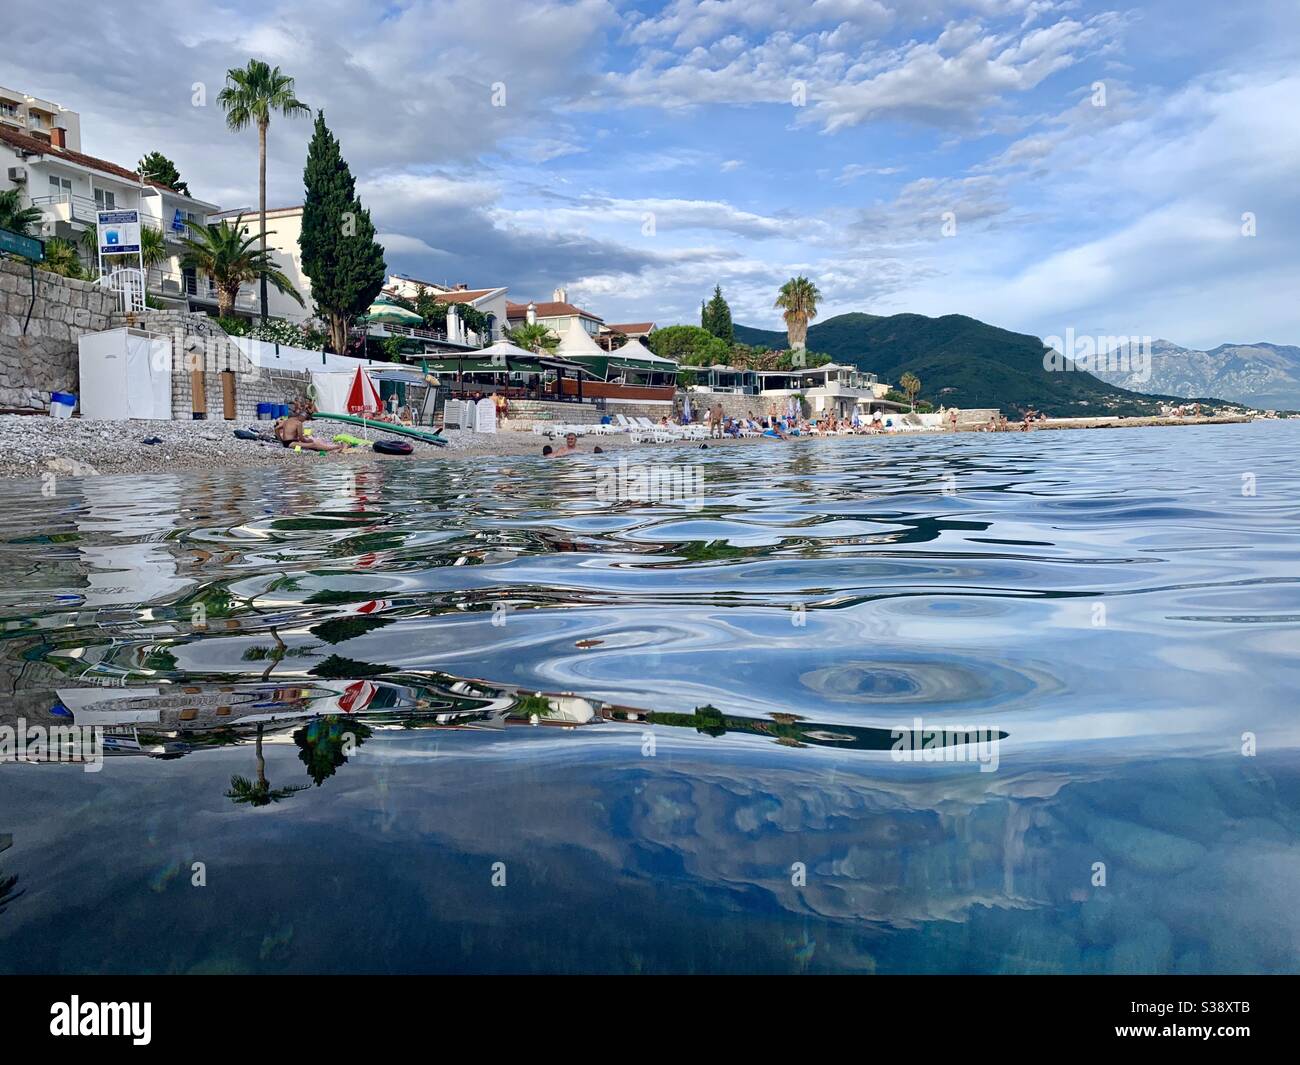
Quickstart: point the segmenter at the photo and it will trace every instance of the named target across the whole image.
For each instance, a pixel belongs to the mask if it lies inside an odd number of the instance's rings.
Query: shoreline
[[[365,447],[332,454],[299,453],[268,442],[238,440],[233,434],[237,427],[270,432],[271,422],[207,421],[97,421],[78,418],[64,420],[37,415],[0,415],[0,480],[38,479],[53,472],[56,476],[125,476],[222,467],[242,469],[267,468],[311,462],[360,466],[395,461],[537,456],[549,440],[532,432],[506,429],[490,435],[449,430],[445,448],[417,443],[411,456],[385,456]],[[1053,419],[1035,424],[1034,430],[1092,429],[1246,423],[1255,419],[1244,415],[1196,418],[1112,417]],[[636,449],[699,447],[700,441],[634,442],[625,434],[580,438],[580,452],[590,455],[597,445],[606,453]],[[766,437],[711,439],[705,442],[709,448],[777,443]],[[896,437],[951,435],[951,429],[936,433],[860,434],[856,439],[892,439]],[[374,425],[367,431],[370,438],[397,438]],[[958,433],[987,431],[975,426],[958,428]],[[322,427],[333,428],[329,423],[315,423],[319,435]],[[152,437],[161,441],[155,444],[143,443]]]

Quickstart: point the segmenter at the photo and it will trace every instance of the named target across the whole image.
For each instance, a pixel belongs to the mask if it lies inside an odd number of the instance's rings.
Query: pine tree
[[[187,197],[191,196],[187,183],[181,180],[179,172],[173,161],[157,151],[153,151],[142,157],[137,167],[137,172],[143,179],[155,182]]]
[[[305,198],[299,242],[303,270],[311,280],[317,313],[327,321],[333,350],[341,353],[347,349],[349,328],[356,317],[366,312],[383,287],[386,271],[383,247],[376,242],[374,225],[355,194],[355,180],[341,154],[338,142],[325,124],[323,112],[318,112],[304,172]]]
[[[730,309],[721,292],[720,285],[716,285],[714,294],[706,306],[702,307],[701,326],[713,335],[729,343],[734,343],[734,329]]]

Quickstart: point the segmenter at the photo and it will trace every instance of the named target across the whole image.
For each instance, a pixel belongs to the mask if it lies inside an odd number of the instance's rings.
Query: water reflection
[[[597,501],[594,457],[557,467],[526,459],[396,464],[354,473],[325,466],[64,484],[52,501],[9,485],[0,592],[0,723],[60,721],[104,726],[112,740],[105,772],[0,764],[5,819],[17,842],[0,859],[0,970],[320,971],[453,970],[1279,971],[1300,968],[1300,926],[1282,894],[1300,871],[1296,718],[1300,479],[1292,463],[1297,427],[1283,425],[877,442],[810,442],[783,449],[653,452],[658,459],[704,464],[705,506]],[[896,761],[896,741],[967,753],[976,728],[999,740],[996,772],[963,760]],[[47,933],[78,912],[111,913],[75,941]],[[304,935],[344,905],[356,921],[328,942]],[[203,902],[186,893],[184,870],[200,859],[215,873]],[[485,872],[500,860],[512,887],[494,891]],[[1241,757],[1243,733],[1259,737],[1258,758]],[[1243,469],[1267,490],[1241,496]]]

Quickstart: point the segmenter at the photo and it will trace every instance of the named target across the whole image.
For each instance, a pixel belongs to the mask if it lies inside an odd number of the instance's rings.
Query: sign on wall
[[[99,250],[100,255],[140,254],[141,244],[139,212],[135,210],[114,210],[112,211],[99,211],[97,215]]]

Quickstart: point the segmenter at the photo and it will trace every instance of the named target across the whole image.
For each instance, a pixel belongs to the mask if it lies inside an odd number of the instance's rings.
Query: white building
[[[80,117],[78,113],[51,101],[0,86],[0,126],[25,134],[48,144],[53,143],[57,130],[61,130],[62,144],[70,150],[79,152],[81,148]]]
[[[201,307],[215,307],[215,293],[208,280],[182,268],[181,263],[185,250],[179,240],[190,232],[183,220],[190,218],[203,225],[219,207],[142,180],[137,173],[112,162],[87,155],[64,146],[58,130],[48,142],[0,124],[0,190],[19,189],[24,206],[36,207],[40,212],[39,235],[42,239],[58,238],[71,242],[92,274],[98,270],[98,257],[82,238],[95,228],[99,210],[139,210],[142,224],[162,231],[168,256],[148,269],[148,292],[158,298]]]
[[[874,401],[882,399],[889,387],[879,382],[876,375],[845,365],[830,363],[814,368],[793,368],[781,370],[752,370],[720,365],[690,369],[696,374],[696,384],[691,387],[692,392],[748,395],[759,398],[765,406],[776,405],[782,408],[791,396],[801,395],[815,415],[830,414],[843,418],[871,410]]]
[[[556,337],[562,337],[567,333],[570,323],[576,321],[593,339],[599,337],[605,324],[602,318],[567,302],[567,290],[560,286],[554,290],[552,301],[526,304],[507,303],[507,315],[510,328],[516,328],[525,324],[537,323],[547,327]]]
[[[466,284],[449,285],[426,281],[399,274],[391,274],[386,282],[385,290],[411,301],[417,300],[422,289],[438,302],[454,306],[459,304],[471,307],[485,315],[488,321],[483,337],[473,331],[464,329],[458,320],[454,325],[449,314],[448,341],[471,347],[485,346],[500,338],[509,324],[507,286],[472,289]]]

